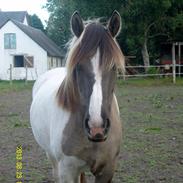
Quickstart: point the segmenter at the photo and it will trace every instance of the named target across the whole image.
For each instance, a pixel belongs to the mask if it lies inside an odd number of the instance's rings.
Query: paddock
[[[129,79],[126,81],[118,80],[116,91],[119,103],[123,128],[123,138],[121,146],[121,152],[114,178],[114,183],[136,183],[145,182],[149,183],[166,182],[183,182],[183,130],[183,80],[178,78],[176,84],[172,84],[170,79],[165,78],[163,79]],[[16,181],[16,173],[18,169],[16,155],[16,147],[22,146],[22,168],[18,170],[22,172],[22,182],[37,183],[53,183],[51,172],[51,165],[45,157],[43,150],[37,144],[34,139],[30,128],[29,117],[29,109],[31,101],[31,94],[32,82],[27,83],[16,81],[10,85],[8,82],[0,81],[0,144],[1,148],[0,155],[0,160],[1,164],[0,169],[1,174],[0,178],[0,182],[5,182],[10,183]],[[88,172],[87,176],[91,183],[93,178]]]

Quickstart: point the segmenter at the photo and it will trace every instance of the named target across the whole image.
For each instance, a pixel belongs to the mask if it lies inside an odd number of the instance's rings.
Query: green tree
[[[61,0],[48,0],[46,6],[45,6],[50,14],[49,21],[48,19],[48,24],[46,29],[47,35],[61,47],[64,47],[64,45],[67,41],[69,39],[70,31],[69,20],[70,22],[69,15],[69,9],[73,7],[71,6],[70,5],[69,0],[68,3],[66,3]]]
[[[164,31],[162,30],[163,26],[159,26],[163,24],[161,23],[166,20],[167,15],[166,14],[167,10],[170,8],[171,4],[170,0],[132,0],[128,2],[128,3],[123,9],[123,17],[125,21],[125,28],[124,32],[125,32],[127,38],[126,39],[127,44],[130,48],[130,50],[133,55],[133,52],[138,52],[140,47],[140,49],[142,56],[143,61],[145,66],[149,66],[150,64],[149,54],[148,49],[148,43],[149,39],[151,39],[159,35],[164,35]]]
[[[123,32],[123,36],[125,33],[125,41],[128,48],[128,53],[133,54],[137,54],[141,53],[144,65],[149,67],[150,61],[149,50],[151,55],[151,56],[157,54],[156,46],[163,42],[175,40],[176,38],[183,39],[183,10],[182,12],[183,6],[183,1],[175,0],[129,0],[125,7],[123,5],[122,15],[124,19],[125,23]]]
[[[48,22],[47,30],[47,34],[61,47],[65,47],[64,46],[67,42],[71,36],[70,25],[70,19],[74,11],[79,11],[82,17],[86,20],[90,18],[94,18],[103,17],[103,21],[105,21],[107,16],[108,18],[114,9],[115,9],[119,11],[121,8],[121,2],[123,1],[115,0],[111,1],[105,0],[75,0],[48,0],[46,5],[45,8],[49,11],[50,15]]]
[[[74,11],[78,10],[84,19],[102,17],[101,21],[106,22],[114,9],[118,10],[122,16],[122,32],[117,38],[123,51],[124,51],[125,55],[135,55],[139,58],[142,58],[143,62],[145,66],[149,66],[151,56],[156,57],[158,53],[158,45],[160,45],[160,42],[164,42],[179,39],[179,40],[183,39],[183,0],[115,0],[111,1],[107,0],[47,0],[47,4],[45,6],[50,14],[47,29],[47,33],[60,47],[64,47],[67,42],[71,36],[70,25],[70,18]]]
[[[44,27],[41,20],[40,19],[36,14],[32,14],[34,15],[29,15],[30,25],[35,28],[39,29],[44,32]]]
[[[178,41],[183,40],[183,1],[181,0],[172,0],[171,5],[171,6],[167,12],[168,19],[167,20],[165,25],[167,34],[168,34],[168,40],[171,41],[180,40]]]

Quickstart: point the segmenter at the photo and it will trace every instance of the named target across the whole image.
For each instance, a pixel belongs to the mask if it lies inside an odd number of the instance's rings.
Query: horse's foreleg
[[[82,174],[81,172],[80,179],[80,183],[87,183],[85,176],[85,175],[84,171]]]
[[[56,183],[59,183],[59,168],[58,170],[59,166],[58,168],[58,163],[55,158],[54,158],[50,155],[47,153],[46,154],[48,158],[51,162],[52,166],[52,171],[53,177]]]
[[[97,175],[95,178],[95,183],[112,183],[113,174],[109,173],[105,173],[101,175]]]
[[[95,173],[95,183],[112,183],[112,179],[114,174],[115,167],[114,169],[114,166],[112,164],[105,166],[99,173],[98,171],[96,175]]]
[[[58,162],[55,162],[53,165],[53,176],[56,183],[57,183],[61,182],[59,180],[59,171]]]
[[[69,163],[63,160],[63,161],[61,160],[58,165],[59,172],[58,173],[58,177],[59,183],[80,183],[80,174],[77,168],[73,166]]]

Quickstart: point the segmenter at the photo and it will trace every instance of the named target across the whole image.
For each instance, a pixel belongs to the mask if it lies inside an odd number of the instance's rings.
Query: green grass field
[[[178,79],[176,84],[173,84],[171,79],[131,79],[126,81],[118,80],[116,90],[123,126],[123,137],[121,147],[121,151],[118,163],[118,167],[115,174],[114,183],[176,183],[183,183],[183,124],[183,79]],[[14,81],[12,85],[4,81],[0,81],[0,144],[1,148],[0,155],[0,182],[12,183],[16,181],[15,176],[16,169],[15,166],[16,161],[15,156],[16,146],[21,145],[23,149],[23,181],[31,183],[53,183],[51,175],[51,166],[41,148],[36,144],[31,131],[29,121],[29,111],[31,100],[31,90],[33,82],[27,84],[23,81]],[[88,173],[89,183],[91,183],[91,175]]]
[[[21,80],[22,81],[13,81],[12,84],[8,81],[4,81],[0,80],[0,94],[8,92],[17,92],[23,90],[30,90],[32,87],[34,82],[32,81],[28,81],[26,84],[25,81]]]

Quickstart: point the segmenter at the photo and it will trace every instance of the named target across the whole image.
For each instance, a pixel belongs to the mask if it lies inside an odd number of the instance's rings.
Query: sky
[[[30,15],[34,14],[38,15],[38,16],[41,20],[44,25],[45,25],[45,20],[48,20],[49,15],[46,9],[41,7],[46,4],[47,0],[0,0],[0,10],[3,11],[27,11]]]

